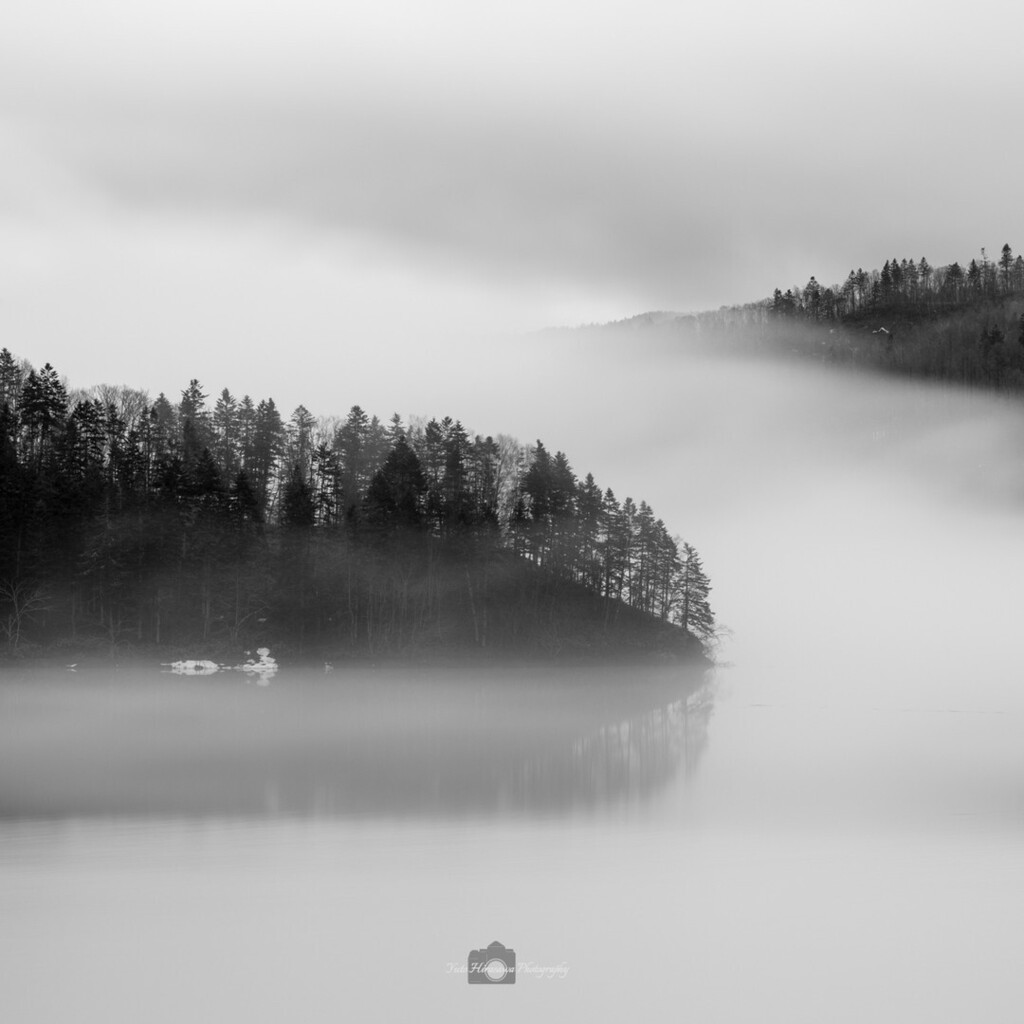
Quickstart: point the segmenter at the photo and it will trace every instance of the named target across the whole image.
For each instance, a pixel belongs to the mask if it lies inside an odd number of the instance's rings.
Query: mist
[[[563,672],[535,667],[332,671],[314,679],[284,665],[265,688],[229,675],[187,679],[131,667],[119,675],[7,679],[4,694],[0,942],[13,974],[0,1003],[14,1021],[62,1014],[70,991],[80,1007],[123,1021],[160,994],[152,1020],[179,1020],[212,1005],[222,1019],[267,1020],[300,1006],[303,1020],[332,1021],[343,1006],[367,1020],[415,1012],[427,1020],[478,1019],[481,1010],[451,966],[496,937],[550,974],[517,976],[516,1001],[488,1003],[488,1019],[564,1019],[566,1014],[697,1013],[707,1021],[761,1019],[861,1021],[887,1006],[879,1019],[1009,1020],[1019,1003],[1020,840],[1024,811],[1020,645],[1024,411],[997,397],[808,364],[691,352],[657,337],[627,330],[531,336],[492,392],[460,393],[468,425],[487,416],[510,382],[531,381],[530,400],[502,404],[503,428],[568,453],[576,472],[639,499],[702,553],[722,634],[711,679],[625,664]],[[131,968],[118,987],[96,983],[111,960]],[[395,936],[403,949],[402,986],[394,983]],[[169,985],[161,967],[172,955],[180,984]],[[63,988],[45,984],[50,969],[66,980]]]

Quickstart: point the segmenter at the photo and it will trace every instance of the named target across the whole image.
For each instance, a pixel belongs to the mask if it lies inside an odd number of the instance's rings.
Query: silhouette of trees
[[[427,482],[417,456],[408,443],[404,434],[400,434],[380,469],[373,475],[364,500],[365,521],[377,528],[388,530],[418,527],[424,520],[424,495],[427,489]]]
[[[18,649],[26,626],[35,617],[48,607],[48,596],[45,586],[30,580],[6,580],[0,580],[0,631],[4,635],[8,648],[13,651]]]
[[[713,637],[715,628],[715,620],[708,600],[711,586],[697,551],[690,544],[684,544],[678,571],[678,606],[676,611],[677,619],[684,629],[706,641]]]
[[[927,259],[887,258],[879,271],[850,270],[843,284],[825,288],[812,276],[804,288],[774,289],[771,299],[676,320],[677,331],[710,334],[725,342],[774,344],[784,351],[801,352],[832,361],[860,362],[909,375],[948,379],[963,384],[1018,390],[1024,387],[1024,350],[994,338],[993,329],[1005,338],[1015,336],[1024,299],[1024,260],[1006,243],[997,261],[990,261],[984,248],[964,266],[957,262],[934,268]]]
[[[272,628],[299,646],[333,644],[368,653],[447,644],[558,650],[571,643],[598,644],[619,629],[639,635],[656,624],[684,648],[702,622],[679,630],[676,611],[685,597],[677,544],[647,502],[619,501],[589,474],[580,481],[563,451],[551,452],[541,440],[530,448],[505,435],[475,435],[452,417],[413,422],[407,430],[395,414],[386,427],[356,404],[342,421],[317,419],[301,404],[285,425],[272,399],[237,398],[225,387],[211,411],[199,380],[192,379],[176,404],[122,387],[76,392],[74,402],[52,365],[38,371],[0,350],[0,525],[7,542],[0,551],[0,624],[9,649],[55,639],[109,644],[251,643]],[[995,351],[1006,339],[992,337],[987,344]]]

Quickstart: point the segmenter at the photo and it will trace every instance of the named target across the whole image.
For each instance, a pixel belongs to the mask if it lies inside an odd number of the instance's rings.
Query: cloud
[[[965,244],[996,246],[1014,235],[1003,201],[992,194],[959,203],[998,122],[1013,107],[1004,42],[982,40],[939,3],[924,18],[877,3],[826,17],[796,0],[771,7],[734,2],[697,13],[666,4],[641,3],[626,17],[600,5],[480,7],[450,0],[431,7],[401,2],[345,5],[344,10],[307,0],[290,5],[185,2],[153,12],[106,0],[87,10],[54,0],[19,11],[0,53],[2,104],[27,139],[105,203],[164,216],[287,220],[303,231],[346,240],[372,238],[404,259],[498,287],[614,295],[620,316],[648,308],[692,309],[762,297],[776,285],[841,280],[852,265],[875,266],[891,255],[926,255],[937,263],[965,256]],[[948,85],[948,52],[955,45],[966,67],[983,60],[990,75]]]

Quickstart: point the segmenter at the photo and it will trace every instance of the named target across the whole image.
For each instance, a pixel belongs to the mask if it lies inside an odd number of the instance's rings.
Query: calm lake
[[[0,696],[0,1021],[34,1022],[686,1020],[709,1022],[1017,1021],[1024,1001],[1024,746],[1024,416],[1011,403],[803,370],[703,363],[632,400],[635,451],[619,452],[608,432],[609,485],[620,472],[654,482],[635,490],[700,550],[713,581],[716,612],[730,630],[714,674],[660,669],[345,670],[311,674],[283,665],[266,686],[237,672],[186,678],[148,667],[114,672],[3,672]],[[497,940],[517,953],[515,986],[467,985],[466,956]],[[640,409],[673,410],[671,438]]]

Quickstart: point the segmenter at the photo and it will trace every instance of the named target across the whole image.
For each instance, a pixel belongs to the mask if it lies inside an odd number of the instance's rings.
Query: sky
[[[840,7],[807,2],[631,3],[362,2],[187,0],[157,6],[114,0],[33,0],[6,10],[0,41],[0,343],[37,365],[49,361],[75,385],[123,383],[176,397],[194,376],[209,390],[272,396],[286,413],[302,402],[316,414],[343,413],[356,402],[378,415],[450,414],[485,432],[513,432],[523,421],[524,396],[542,377],[559,379],[551,400],[569,403],[573,376],[614,387],[615,371],[528,335],[544,327],[619,320],[647,310],[694,311],[764,298],[777,286],[841,282],[851,268],[924,255],[936,266],[1024,242],[1018,179],[1024,155],[1018,49],[1024,14],[1014,2],[863,2]]]

